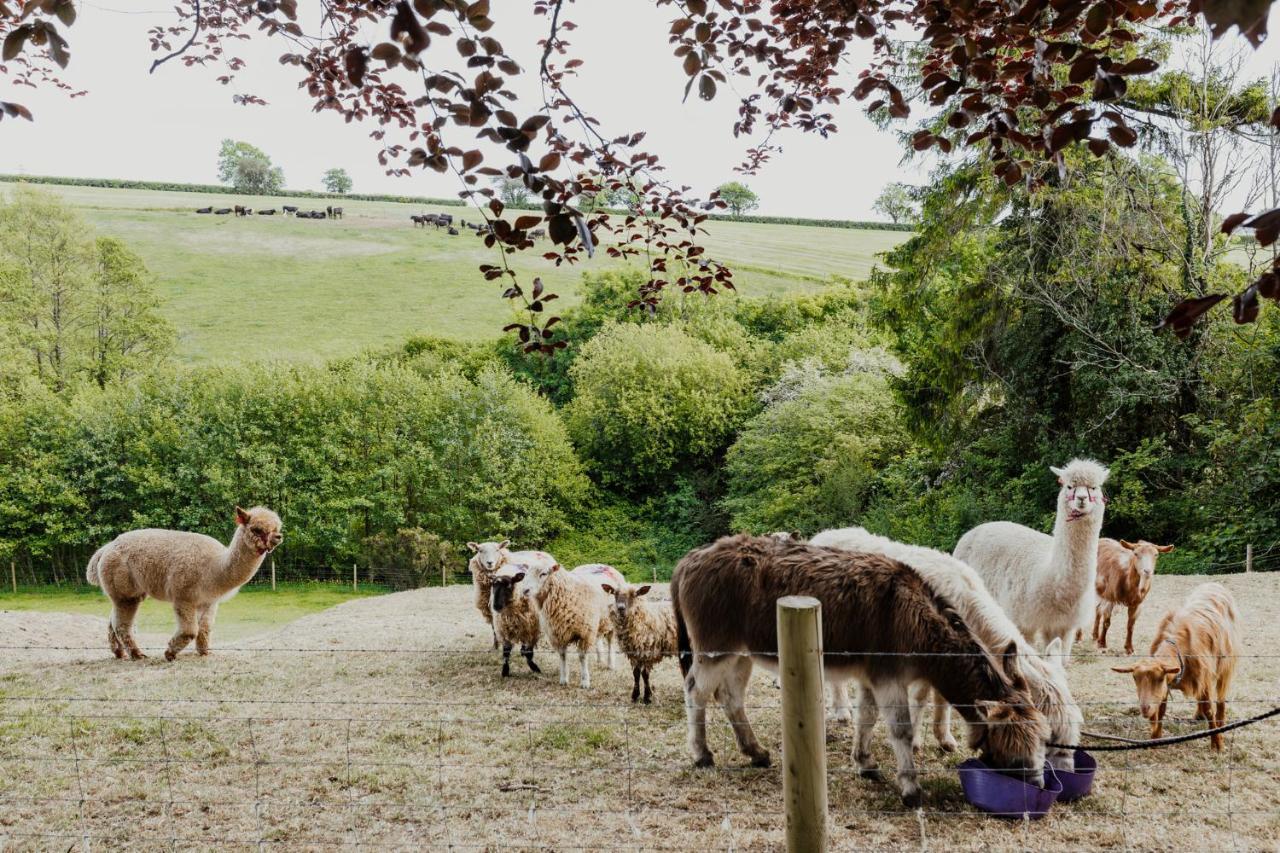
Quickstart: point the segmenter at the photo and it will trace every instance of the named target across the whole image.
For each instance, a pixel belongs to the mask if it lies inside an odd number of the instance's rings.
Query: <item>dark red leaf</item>
[[[1232,314],[1234,322],[1238,324],[1245,324],[1254,322],[1258,316],[1260,308],[1258,300],[1258,288],[1256,282],[1233,298],[1233,310]]]
[[[1208,296],[1186,299],[1173,308],[1167,316],[1154,328],[1157,332],[1166,327],[1170,328],[1177,337],[1184,339],[1189,336],[1191,326],[1208,311],[1220,302],[1227,298],[1226,294],[1214,294]]]

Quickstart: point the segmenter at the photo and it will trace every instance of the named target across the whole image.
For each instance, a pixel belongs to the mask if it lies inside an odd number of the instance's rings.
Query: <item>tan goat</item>
[[[1158,556],[1174,549],[1172,545],[1158,546],[1144,540],[1134,543],[1102,537],[1099,541],[1096,586],[1097,597],[1093,637],[1099,649],[1105,649],[1113,611],[1116,605],[1124,605],[1128,611],[1125,647],[1125,654],[1133,654],[1133,632],[1138,610],[1150,590]]]
[[[1196,719],[1207,719],[1210,729],[1222,726],[1226,719],[1226,700],[1237,657],[1236,619],[1234,601],[1228,590],[1219,583],[1209,582],[1198,586],[1190,592],[1180,608],[1170,610],[1161,620],[1149,656],[1132,665],[1113,667],[1116,672],[1131,673],[1137,688],[1140,711],[1151,723],[1151,738],[1160,738],[1170,689],[1177,689],[1198,703]],[[1218,733],[1211,738],[1212,749],[1222,750],[1223,737]]]
[[[123,658],[126,652],[134,659],[144,658],[131,630],[139,605],[148,596],[173,604],[178,625],[164,656],[170,661],[194,639],[199,655],[209,654],[209,639],[219,603],[233,596],[257,571],[266,555],[283,540],[280,518],[270,510],[259,506],[248,511],[235,507],[236,531],[227,547],[207,535],[172,530],[144,529],[125,532],[93,554],[87,568],[87,581],[100,586],[114,604],[107,636],[115,657]]]

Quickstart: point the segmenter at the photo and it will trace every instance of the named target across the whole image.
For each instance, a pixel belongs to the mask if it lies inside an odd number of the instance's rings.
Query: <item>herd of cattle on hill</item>
[[[273,216],[279,212],[286,216],[292,215],[299,219],[342,219],[344,212],[341,206],[328,206],[323,210],[300,210],[297,206],[283,205],[278,212],[276,208],[257,209],[240,205],[215,209],[212,205],[196,209],[197,214],[248,216],[256,215]],[[431,224],[438,230],[444,227],[451,236],[457,236],[461,233],[454,225],[454,215],[434,212],[433,214],[414,214],[409,217],[415,226],[426,227]],[[489,232],[490,226],[486,223],[470,223],[463,219],[459,219],[458,226],[481,234]],[[546,236],[545,229],[536,229],[530,232],[531,239],[537,240]]]

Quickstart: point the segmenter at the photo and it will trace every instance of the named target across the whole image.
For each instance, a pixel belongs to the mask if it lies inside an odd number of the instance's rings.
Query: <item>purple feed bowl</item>
[[[1065,802],[1077,800],[1089,794],[1091,791],[1097,767],[1097,762],[1093,757],[1083,750],[1077,750],[1074,755],[1074,772],[1055,770],[1055,774],[1062,785],[1062,790],[1058,797],[1058,801]]]
[[[1047,814],[1063,789],[1053,769],[1046,766],[1046,787],[1042,789],[990,768],[979,759],[968,759],[957,767],[964,796],[974,807],[998,817],[1011,818],[1021,818],[1025,815],[1033,819],[1039,819]]]

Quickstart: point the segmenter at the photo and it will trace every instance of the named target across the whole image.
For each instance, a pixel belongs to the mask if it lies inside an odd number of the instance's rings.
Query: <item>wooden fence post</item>
[[[1253,545],[1250,543],[1246,545],[1245,572],[1252,572],[1253,558]]]
[[[276,591],[276,569],[275,565],[274,558],[272,558],[270,566],[271,580],[271,587],[273,592]]]
[[[357,564],[353,562],[352,578],[353,592],[358,592],[358,585]]]
[[[14,595],[17,595],[16,570],[16,561],[11,559],[10,563],[11,575],[11,583]]]
[[[821,606],[817,599],[806,596],[787,596],[777,600],[777,627],[782,698],[782,765],[786,844],[789,853],[806,853],[826,850],[828,805],[826,764],[825,701],[823,680]]]

